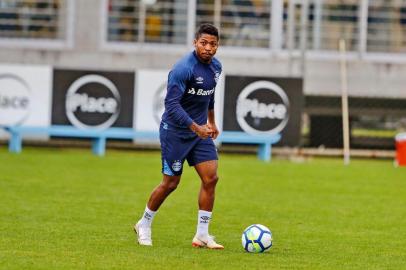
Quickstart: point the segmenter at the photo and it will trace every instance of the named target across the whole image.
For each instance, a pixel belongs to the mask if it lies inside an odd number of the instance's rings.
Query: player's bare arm
[[[215,117],[214,110],[209,110],[208,113],[208,122],[207,126],[212,130],[212,132],[210,136],[214,139],[216,139],[218,137],[219,133],[219,131],[216,125],[215,121]]]

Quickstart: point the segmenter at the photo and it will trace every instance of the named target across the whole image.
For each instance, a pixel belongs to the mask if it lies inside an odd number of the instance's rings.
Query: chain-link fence
[[[375,98],[367,97],[349,97],[349,104],[350,130],[350,144],[352,148],[377,149],[390,149],[394,147],[394,137],[398,132],[406,130],[406,99]],[[343,138],[341,101],[341,97],[315,96],[305,96],[305,109],[302,133],[302,146],[307,147],[319,147],[338,148],[343,146]]]

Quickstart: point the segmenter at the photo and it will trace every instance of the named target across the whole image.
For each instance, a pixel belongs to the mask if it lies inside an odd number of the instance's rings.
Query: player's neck
[[[210,64],[212,60],[212,58],[211,58],[208,60],[207,61],[202,59],[203,58],[200,58],[197,52],[196,51],[196,50],[193,52],[196,57],[199,61],[200,62],[204,64]]]

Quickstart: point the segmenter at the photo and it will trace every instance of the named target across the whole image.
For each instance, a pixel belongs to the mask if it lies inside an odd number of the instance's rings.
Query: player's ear
[[[197,44],[197,39],[194,39],[193,41],[193,45],[196,46]]]

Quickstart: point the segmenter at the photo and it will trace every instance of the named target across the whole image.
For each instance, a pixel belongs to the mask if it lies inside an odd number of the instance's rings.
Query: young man
[[[223,246],[215,242],[213,236],[209,235],[208,228],[212,213],[215,196],[215,189],[218,179],[217,173],[218,159],[216,150],[213,140],[220,134],[215,124],[214,103],[214,94],[216,85],[222,70],[221,63],[214,56],[219,45],[219,37],[217,28],[210,24],[202,24],[196,33],[194,44],[195,50],[184,57],[177,63],[169,73],[167,91],[165,102],[165,109],[160,127],[160,136],[163,180],[153,191],[146,206],[145,211],[141,219],[135,224],[134,228],[138,238],[138,244],[152,246],[151,231],[151,225],[153,218],[160,206],[171,192],[175,190],[180,181],[185,158],[189,165],[194,167],[201,180],[201,186],[198,201],[199,206],[197,232],[192,241],[193,247],[206,247],[212,249],[223,249]]]

